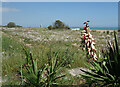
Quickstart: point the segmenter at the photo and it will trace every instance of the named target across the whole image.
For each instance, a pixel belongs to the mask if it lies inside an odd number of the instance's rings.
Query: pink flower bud
[[[92,50],[96,49],[95,48],[95,47],[92,43],[91,46]]]
[[[81,48],[83,45],[80,45]]]
[[[92,51],[91,53],[92,57],[94,54]]]
[[[89,38],[87,41],[87,44],[90,40]]]
[[[89,47],[89,43],[87,43],[87,47]]]
[[[85,43],[87,43],[87,39],[86,38]]]
[[[82,48],[83,52],[85,49],[86,48]]]
[[[89,37],[90,35],[91,34],[86,35]]]
[[[96,52],[96,49],[93,50]]]
[[[92,37],[92,41],[96,41],[93,39]]]
[[[92,49],[88,48],[88,52],[90,52],[90,50]]]

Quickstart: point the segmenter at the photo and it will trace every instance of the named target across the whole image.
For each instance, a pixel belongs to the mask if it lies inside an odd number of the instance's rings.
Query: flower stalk
[[[85,51],[86,49],[87,53],[87,56],[88,60],[93,59],[91,60],[95,60],[93,61],[97,60],[96,50],[95,45],[96,45],[95,41],[93,37],[90,33],[90,29],[88,25],[88,22],[91,22],[89,21],[82,23],[85,24],[84,29],[83,31],[82,29],[81,36],[81,43],[80,47],[82,47],[82,50]]]

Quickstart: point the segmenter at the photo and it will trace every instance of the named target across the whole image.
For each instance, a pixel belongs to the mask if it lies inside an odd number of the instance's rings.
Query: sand
[[[109,31],[109,32],[114,32],[114,30],[95,30],[96,31],[104,32],[104,31],[106,32]],[[115,30],[115,31],[118,31],[118,30]],[[92,30],[91,30],[92,31]],[[94,31],[94,30],[93,31]]]

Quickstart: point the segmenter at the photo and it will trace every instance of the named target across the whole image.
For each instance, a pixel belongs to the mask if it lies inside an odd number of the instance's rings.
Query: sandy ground
[[[101,30],[92,29],[92,30],[90,28],[90,32],[91,31],[95,31],[93,30],[102,32],[106,31],[105,32],[107,31],[112,32],[114,32],[114,30]],[[81,29],[79,29],[75,28],[77,29],[71,29],[72,31],[76,30],[74,31],[79,30]],[[117,31],[119,30],[115,30],[116,31]]]
[[[105,31],[105,32],[109,31],[110,32],[114,32],[114,30],[99,30],[95,30],[96,31],[104,32]],[[91,31],[95,31],[93,30],[91,30]],[[117,30],[115,30],[115,31],[119,31]]]

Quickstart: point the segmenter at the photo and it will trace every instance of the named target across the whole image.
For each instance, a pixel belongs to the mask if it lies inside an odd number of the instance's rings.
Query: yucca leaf
[[[34,72],[36,76],[38,72],[37,67],[37,59],[35,62],[33,59],[34,67]]]
[[[101,73],[104,74],[103,70],[100,65],[93,61],[93,62],[95,65],[96,66],[97,66]]]
[[[56,58],[57,57],[55,57],[52,67],[52,71],[56,70],[55,69],[56,63],[57,63]]]
[[[37,76],[35,74],[31,73],[32,74],[26,74],[25,76],[26,80],[28,80],[31,84],[36,85],[37,83]]]
[[[106,72],[104,72],[104,73],[108,72],[106,73],[109,73],[109,71],[106,65],[106,62],[104,60],[103,63],[102,63],[106,70]]]
[[[32,69],[31,71],[30,67],[26,66],[25,67],[28,72],[28,73],[32,73]]]
[[[44,65],[46,66],[43,68],[41,73],[39,73],[39,77],[38,75],[39,78],[37,79],[40,80],[41,79],[43,74],[46,69],[47,69],[48,65]]]
[[[95,65],[94,61],[89,62],[91,63],[91,64],[94,68],[97,73],[99,70],[99,68]]]
[[[93,67],[92,68],[90,64],[85,63],[83,64],[91,70],[91,71],[94,70]]]
[[[110,79],[114,81],[115,81],[115,80],[114,76],[110,75],[112,74],[106,73],[107,77],[108,75]]]
[[[115,31],[114,31],[115,43],[117,54],[119,54],[119,48],[116,35]]]
[[[104,81],[104,79],[92,76],[93,75],[84,74],[80,75],[87,78],[91,78],[99,81]]]
[[[113,68],[111,62],[112,62],[109,57],[107,57],[108,61],[110,67]]]
[[[57,79],[65,77],[65,75],[60,75],[62,76],[59,76],[53,79],[53,81],[57,80]]]
[[[23,80],[23,76],[22,65],[21,64],[21,69],[20,73],[21,71],[21,75],[22,85],[24,81]]]
[[[63,62],[56,66],[58,67],[55,68],[55,72],[57,70],[63,65],[65,61],[61,61]]]
[[[34,61],[32,57],[32,54],[30,52],[30,59],[31,59],[33,72],[35,73],[35,68]]]
[[[30,61],[29,57],[30,59],[29,51],[27,51],[23,46],[23,50],[24,50],[27,62],[27,65]]]
[[[107,77],[97,74],[99,73],[87,71],[80,69],[82,71],[86,73],[84,74],[90,75],[94,77],[105,79],[109,79]]]

